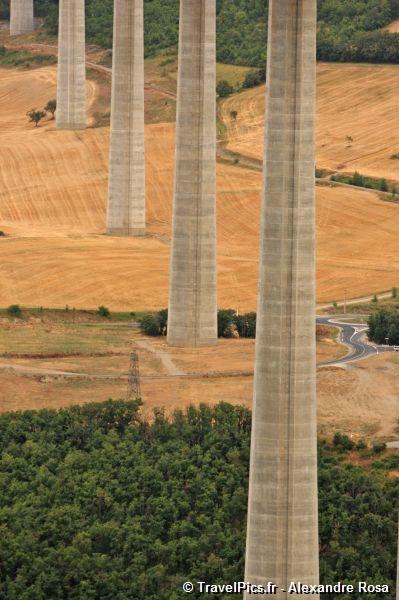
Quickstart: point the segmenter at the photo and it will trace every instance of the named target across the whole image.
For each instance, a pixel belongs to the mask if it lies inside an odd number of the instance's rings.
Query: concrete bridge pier
[[[146,230],[145,181],[144,124],[144,43],[143,0],[115,0],[114,7],[113,61],[110,158],[110,166],[107,223],[107,233],[111,235],[134,236],[143,236]]]
[[[216,115],[215,92],[216,66],[216,15],[215,0],[180,0],[180,23],[175,170],[168,331],[168,343],[173,346],[197,347],[214,345],[217,341],[216,238]]]
[[[59,9],[58,65],[57,100],[56,125],[58,129],[66,129],[77,130],[86,128],[86,88],[85,84],[86,76],[85,31],[85,0],[60,0]]]
[[[250,472],[245,580],[257,585],[270,580],[279,587],[276,599],[288,598],[287,590],[291,580],[313,585],[319,582],[318,534],[316,399],[315,308],[315,155],[314,148],[316,40],[316,0],[271,0],[269,6],[268,64],[267,106],[265,140],[264,180],[261,230],[261,250]],[[245,598],[259,597],[246,592]]]
[[[10,0],[10,35],[18,35],[33,32],[34,30],[34,15],[33,0]]]

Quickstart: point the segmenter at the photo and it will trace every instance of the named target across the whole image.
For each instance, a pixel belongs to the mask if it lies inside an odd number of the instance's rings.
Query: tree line
[[[39,598],[89,600],[176,600],[184,596],[180,586],[186,580],[224,583],[243,579],[251,422],[251,412],[244,408],[223,403],[213,408],[204,405],[177,412],[168,419],[159,409],[149,422],[140,415],[139,402],[110,401],[58,410],[47,410],[0,414],[0,598],[30,600]],[[362,449],[371,465],[368,469],[350,464],[346,447],[341,438],[333,444],[319,442],[320,565],[322,583],[363,581],[388,583],[392,590],[383,600],[393,600],[396,558],[398,478],[388,476],[391,469],[397,468],[389,457],[376,459],[372,450]],[[210,599],[219,600],[223,596],[209,594]],[[344,599],[346,595],[334,595],[334,599]],[[382,596],[370,594],[370,600]]]
[[[336,61],[399,62],[399,35],[379,30],[399,16],[399,0],[318,0],[318,60]],[[217,0],[217,58],[219,62],[249,66],[264,69],[266,58],[268,0]],[[178,37],[179,0],[144,0],[145,20],[145,49],[146,57],[165,49],[177,45]],[[112,47],[113,0],[86,0],[87,41],[108,48]],[[56,34],[58,26],[58,0],[35,0],[35,13],[45,18],[45,24],[50,34]],[[0,0],[0,18],[9,18],[9,0]]]
[[[231,338],[235,337],[246,338],[255,338],[256,334],[256,312],[252,312],[240,314],[235,309],[219,309],[217,313],[217,326],[219,338]],[[154,337],[167,335],[168,315],[168,309],[162,309],[162,310],[144,314],[139,319],[139,326],[142,333]]]
[[[371,341],[381,344],[399,345],[399,314],[398,310],[382,308],[369,316],[368,323],[369,330],[368,331],[368,336]]]

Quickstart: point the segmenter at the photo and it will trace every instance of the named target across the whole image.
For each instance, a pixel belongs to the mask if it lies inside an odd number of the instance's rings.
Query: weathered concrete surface
[[[173,346],[197,347],[214,345],[217,341],[216,256],[216,212],[215,208],[216,184],[216,113],[215,96],[216,60],[215,55],[216,29],[215,0],[180,0],[179,66],[178,81],[175,177],[173,213],[173,224],[168,331],[168,343]]]
[[[10,35],[18,35],[34,31],[34,15],[33,0],[10,0]]]
[[[107,234],[140,236],[145,234],[146,222],[145,191],[144,119],[144,49],[143,0],[114,0],[114,29],[111,124],[110,169],[107,221]]]
[[[398,540],[397,559],[397,572],[396,589],[396,599],[399,600],[399,528],[398,530]]]
[[[60,129],[84,129],[86,125],[86,90],[85,86],[86,72],[85,39],[85,0],[60,0],[59,9],[58,70],[56,126]]]
[[[314,156],[316,0],[271,0],[269,11],[268,73],[264,181],[261,232],[261,254],[254,392],[246,562],[246,580],[256,584],[272,581],[285,591],[292,580],[309,584],[318,584],[318,534],[315,329],[315,241]],[[289,596],[281,588],[276,597],[281,599]],[[245,598],[253,598],[256,594],[246,594]]]

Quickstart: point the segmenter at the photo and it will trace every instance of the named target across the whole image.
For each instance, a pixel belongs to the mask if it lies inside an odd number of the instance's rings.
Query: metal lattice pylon
[[[139,368],[139,358],[137,352],[133,351],[130,356],[130,366],[128,380],[127,400],[132,400],[141,399],[140,377]]]

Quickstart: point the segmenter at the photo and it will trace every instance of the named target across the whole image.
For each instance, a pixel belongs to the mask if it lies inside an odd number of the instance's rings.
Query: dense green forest
[[[381,344],[399,345],[399,310],[383,308],[378,310],[373,314],[369,316],[368,322],[369,328],[368,336],[371,341]]]
[[[399,34],[378,31],[394,19],[399,17],[399,0],[318,0],[319,25],[318,40],[318,59],[342,61],[399,62]],[[268,0],[217,0],[218,58],[219,62],[247,65],[262,68],[265,64],[265,54],[267,31]],[[145,0],[145,43],[147,56],[165,48],[176,45],[178,38],[178,22],[179,0]],[[109,48],[112,44],[112,22],[113,0],[86,0],[87,24],[87,41]],[[52,34],[57,32],[57,10],[58,0],[35,0],[36,14],[45,17],[46,26]],[[4,18],[8,17],[9,0],[0,0],[0,15]]]
[[[245,408],[222,404],[214,408],[203,406],[176,413],[169,421],[159,410],[150,424],[140,416],[138,402],[111,401],[104,403],[53,411],[0,414],[0,597],[9,600],[68,600],[174,600],[185,597],[179,589],[185,580],[225,583],[243,578],[251,414]],[[334,438],[335,446],[320,442],[319,457],[321,578],[325,582],[362,580],[388,583],[393,591],[383,599],[393,599],[396,555],[396,516],[399,480],[387,476],[390,469],[398,468],[398,456],[379,458],[368,449],[359,450],[369,456],[373,466],[367,469],[345,462],[346,452],[354,446],[347,437],[341,435]],[[224,596],[209,594],[215,600]]]

